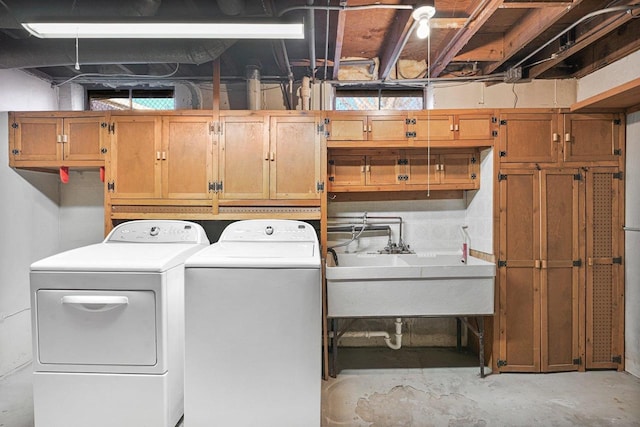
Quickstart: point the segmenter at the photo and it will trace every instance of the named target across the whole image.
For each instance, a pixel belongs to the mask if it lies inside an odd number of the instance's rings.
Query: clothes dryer
[[[34,414],[36,427],[110,427],[175,426],[183,414],[184,346],[184,260],[207,246],[209,242],[201,226],[192,222],[155,220],[126,222],[113,229],[104,242],[60,253],[32,264],[30,274],[33,344],[34,392]]]

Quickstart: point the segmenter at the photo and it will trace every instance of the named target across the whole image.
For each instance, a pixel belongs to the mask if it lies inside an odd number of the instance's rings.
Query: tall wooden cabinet
[[[498,266],[498,314],[496,364],[500,372],[547,372],[607,368],[622,368],[623,317],[621,310],[623,302],[621,205],[624,152],[622,118],[615,114],[581,115],[549,112],[503,113],[500,117],[500,142],[495,154],[497,176],[496,218]]]

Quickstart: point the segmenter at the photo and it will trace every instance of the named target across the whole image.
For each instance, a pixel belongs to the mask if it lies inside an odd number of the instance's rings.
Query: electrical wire
[[[180,64],[176,62],[176,67],[174,71],[168,74],[164,75],[155,75],[133,74],[115,74],[93,73],[85,73],[79,74],[68,79],[60,83],[52,84],[52,87],[59,87],[75,80],[82,77],[107,77],[105,78],[116,77],[120,78],[125,77],[137,78],[146,79],[163,79],[172,77],[178,72]]]

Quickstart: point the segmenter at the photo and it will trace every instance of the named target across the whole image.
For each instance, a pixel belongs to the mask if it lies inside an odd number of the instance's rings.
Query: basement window
[[[88,90],[87,92],[89,109],[93,111],[120,110],[175,110],[175,103],[174,92],[172,89],[156,90],[132,89],[125,89],[121,90]]]
[[[335,100],[335,110],[343,111],[354,110],[418,110],[423,109],[423,95],[421,91],[391,90],[377,91],[336,91]]]

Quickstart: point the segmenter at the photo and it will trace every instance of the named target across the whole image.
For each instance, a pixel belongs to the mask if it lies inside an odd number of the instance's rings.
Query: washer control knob
[[[152,226],[150,230],[150,236],[156,236],[158,235],[160,231],[160,227],[154,226]]]
[[[267,226],[265,229],[266,236],[267,235],[272,235],[274,231],[273,227],[271,226]]]

